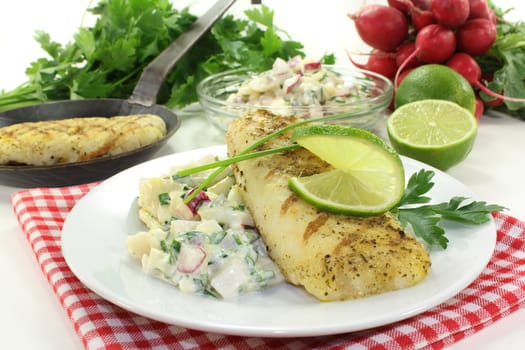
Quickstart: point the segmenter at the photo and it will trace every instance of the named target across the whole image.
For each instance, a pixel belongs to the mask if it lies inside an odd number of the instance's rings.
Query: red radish
[[[431,6],[430,4],[430,0],[412,0],[413,4],[418,8],[422,10],[430,10]]]
[[[414,6],[412,2],[409,0],[389,0],[387,1],[389,5],[389,6],[393,7],[406,14],[410,14],[411,11]]]
[[[392,80],[394,79],[397,69],[397,65],[395,60],[392,56],[380,55],[373,55],[368,59],[367,66],[368,70],[372,71],[387,77]]]
[[[412,18],[412,24],[417,33],[418,32],[423,28],[428,25],[437,23],[437,22],[432,12],[428,10],[421,10],[417,8],[413,8],[415,9],[411,12]]]
[[[477,18],[482,18],[489,19],[489,8],[487,3],[486,0],[469,0],[469,17],[470,19]]]
[[[453,55],[447,62],[447,66],[455,70],[463,76],[471,85],[480,90],[486,94],[490,96],[504,100],[515,102],[525,102],[525,98],[518,98],[506,96],[497,93],[489,89],[484,85],[480,82],[481,78],[481,70],[477,62],[469,55],[465,53],[460,52]]]
[[[475,111],[474,116],[475,114],[476,119],[480,119],[484,112],[484,102],[478,97],[476,97],[475,104]]]
[[[369,58],[366,64],[366,69],[377,73],[387,77],[390,79],[394,78],[397,70],[397,66],[396,61],[393,55],[389,55],[381,51],[374,51],[372,55]]]
[[[408,21],[405,15],[400,11],[393,7],[382,5],[371,4],[363,7],[357,14],[348,15],[354,21],[358,33],[362,40],[373,48],[387,52],[395,50],[408,36]]]
[[[365,64],[361,64],[352,59],[350,52],[348,56],[350,60],[356,67],[374,72],[382,75],[388,78],[393,80],[395,76],[397,69],[396,59],[394,54],[390,54],[379,50],[374,50],[369,56]]]
[[[445,61],[452,56],[456,48],[456,41],[454,32],[452,30],[437,24],[432,24],[423,28],[416,36],[415,44],[416,48],[414,52],[408,57],[398,69],[395,80],[395,86],[397,85],[397,81],[400,73],[412,59],[413,57],[417,57],[421,61],[427,63],[440,63]]]
[[[205,260],[207,255],[205,251],[201,247],[183,243],[181,245],[180,252],[178,257],[177,266],[177,271],[184,273],[192,273],[196,271],[202,264]]]
[[[480,84],[479,81],[481,78],[481,70],[479,66],[475,60],[469,55],[465,53],[458,52],[451,57],[447,62],[446,65],[460,73],[469,83],[477,87],[476,84]]]
[[[478,18],[469,20],[457,30],[456,35],[458,48],[463,52],[474,56],[483,55],[490,49],[496,40],[497,36],[497,30],[495,25],[487,19],[481,18]]]
[[[397,66],[401,66],[412,54],[416,49],[416,46],[414,42],[407,42],[401,46],[396,53],[396,57],[395,59]],[[408,68],[414,67],[420,65],[421,63],[414,55],[410,60],[406,62],[405,67]]]
[[[438,22],[445,26],[452,27],[457,27],[462,25],[468,18],[470,9],[469,0],[430,0],[431,10]]]
[[[428,63],[440,63],[446,61],[454,52],[456,48],[456,39],[453,31],[437,24],[432,24],[425,27],[417,34],[415,42],[416,48],[415,52],[419,60]]]

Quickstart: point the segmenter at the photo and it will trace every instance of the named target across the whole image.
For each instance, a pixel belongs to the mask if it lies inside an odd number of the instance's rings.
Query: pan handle
[[[156,104],[157,95],[164,80],[173,67],[179,60],[195,43],[231,6],[236,0],[218,0],[207,12],[196,20],[190,29],[182,34],[175,40],[170,45],[145,67],[138,82],[133,91],[128,101],[133,104],[139,104],[146,107]]]

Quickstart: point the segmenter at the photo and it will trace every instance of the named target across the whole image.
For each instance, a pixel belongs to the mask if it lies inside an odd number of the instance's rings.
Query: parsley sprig
[[[452,197],[449,201],[436,204],[425,204],[431,201],[431,198],[424,195],[433,188],[434,184],[431,180],[435,175],[434,171],[422,169],[420,171],[413,174],[410,178],[407,184],[404,195],[396,207],[390,211],[396,215],[402,226],[411,228],[414,234],[422,239],[429,245],[437,245],[446,250],[449,241],[445,234],[445,230],[440,226],[441,220],[447,220],[470,224],[480,225],[490,220],[489,214],[493,212],[501,211],[507,208],[494,204],[488,204],[483,201],[471,201],[467,197],[459,196]]]

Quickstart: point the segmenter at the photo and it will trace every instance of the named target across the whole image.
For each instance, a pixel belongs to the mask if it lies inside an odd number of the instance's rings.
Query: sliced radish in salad
[[[196,215],[201,204],[206,201],[209,201],[210,199],[206,193],[207,192],[201,191],[187,204],[187,206],[191,211],[194,215]],[[193,190],[188,193],[188,195],[192,193],[194,191]]]
[[[295,74],[295,75],[287,79],[283,82],[283,89],[286,94],[290,93],[296,88],[300,85],[302,76],[298,74]]]
[[[247,278],[247,273],[245,264],[237,258],[232,258],[227,261],[223,267],[211,281],[211,285],[219,294],[225,298],[229,298],[234,296],[239,293],[239,289]]]
[[[291,67],[290,64],[281,58],[277,58],[274,62],[272,68],[272,73],[278,76],[287,74],[291,71]]]
[[[304,64],[304,70],[316,70],[321,68],[321,63],[317,61],[312,61],[314,62],[308,62]]]
[[[207,255],[205,251],[201,247],[187,244],[183,243],[181,246],[177,264],[177,271],[184,273],[193,273],[202,265],[205,260]]]

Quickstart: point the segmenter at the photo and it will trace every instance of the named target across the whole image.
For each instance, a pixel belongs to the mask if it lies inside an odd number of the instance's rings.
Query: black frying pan
[[[218,0],[208,11],[195,22],[189,30],[181,35],[145,68],[130,98],[126,100],[109,98],[103,99],[68,100],[47,103],[0,112],[0,127],[18,123],[62,119],[74,117],[85,117],[126,115],[139,114],[155,114],[160,116],[165,122],[167,126],[167,133],[165,137],[154,143],[132,151],[109,157],[102,157],[87,161],[46,166],[12,165],[0,165],[0,184],[21,187],[34,187],[43,186],[52,187],[72,185],[102,180],[120,171],[149,159],[164,145],[180,126],[180,120],[173,111],[161,105],[156,104],[156,98],[163,81],[176,63],[210,27],[214,24],[236,0]]]

